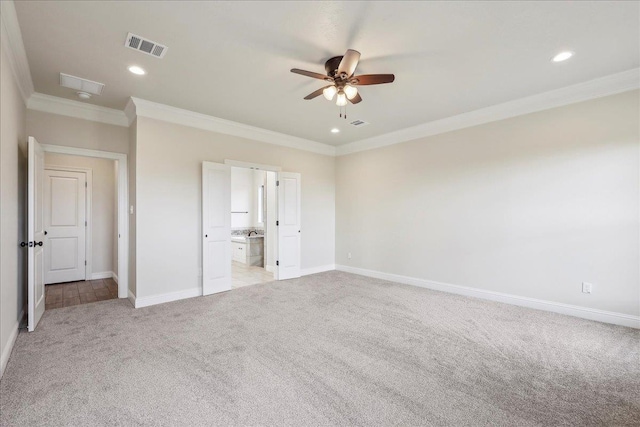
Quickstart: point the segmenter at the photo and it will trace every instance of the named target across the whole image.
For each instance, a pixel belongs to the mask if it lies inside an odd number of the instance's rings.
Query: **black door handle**
[[[43,246],[43,242],[41,241],[39,242],[34,242],[36,246]]]
[[[25,247],[29,245],[28,244],[27,242],[21,242],[20,245],[21,247]]]

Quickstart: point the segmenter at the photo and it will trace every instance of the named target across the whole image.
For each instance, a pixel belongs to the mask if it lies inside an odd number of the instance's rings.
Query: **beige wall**
[[[27,110],[27,131],[29,136],[34,136],[42,144],[57,145],[129,154],[129,130],[125,127],[108,124],[32,110]]]
[[[283,170],[302,173],[302,269],[332,265],[335,258],[335,158],[312,153],[258,142],[169,123],[143,117],[137,117],[137,169],[136,173],[137,201],[137,298],[200,288],[201,252],[201,174],[203,161],[222,162],[228,159],[282,166]]]
[[[56,166],[82,168],[92,170],[92,201],[91,218],[92,224],[91,228],[92,236],[92,273],[104,273],[113,272],[117,274],[116,260],[114,246],[117,248],[117,210],[115,161],[107,159],[45,153],[45,168],[52,168]]]
[[[25,240],[24,196],[26,160],[24,156],[26,152],[25,107],[15,79],[10,67],[3,43],[0,54],[0,213],[0,376],[2,375],[12,347],[12,340],[16,337],[18,324],[25,303],[24,272],[25,251],[19,247],[20,241]]]
[[[640,314],[639,135],[639,91],[633,91],[383,148],[339,157],[336,175],[336,260],[338,264],[458,285],[634,315]],[[592,295],[580,293],[582,281],[594,283]]]

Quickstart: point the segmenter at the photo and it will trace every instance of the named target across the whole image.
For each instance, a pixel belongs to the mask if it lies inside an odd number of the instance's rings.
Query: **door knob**
[[[38,246],[43,246],[43,242],[41,241],[39,242],[35,242],[35,245]]]

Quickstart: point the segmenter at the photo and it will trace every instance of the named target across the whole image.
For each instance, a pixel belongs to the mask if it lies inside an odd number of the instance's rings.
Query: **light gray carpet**
[[[640,331],[376,280],[340,272],[329,272],[293,280],[246,287],[222,294],[134,310],[125,299],[46,311],[37,332],[20,334],[0,386],[0,426],[68,425],[85,426],[112,425],[194,426],[215,425],[350,425],[502,425],[506,426],[559,425],[640,425]]]

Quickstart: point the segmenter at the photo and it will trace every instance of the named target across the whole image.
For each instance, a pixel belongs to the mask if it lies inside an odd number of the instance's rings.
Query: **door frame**
[[[223,164],[233,167],[247,168],[250,169],[268,171],[278,173],[282,172],[282,167],[273,165],[261,164],[249,162],[225,159]],[[279,252],[278,232],[277,234],[277,229],[273,240],[275,240],[273,246],[276,252],[276,259]],[[274,280],[279,280],[279,269],[276,265],[273,272],[274,276]],[[278,192],[276,189],[276,219],[278,216]],[[277,174],[276,179],[277,181]],[[265,268],[266,271],[266,265]]]
[[[85,280],[91,280],[92,276],[92,195],[93,170],[89,168],[71,167],[67,166],[47,165],[45,155],[45,170],[73,172],[84,173],[86,178],[87,185],[85,189],[85,219],[88,223],[85,227],[85,258],[86,262],[85,271]]]
[[[127,154],[112,152],[47,144],[40,144],[45,152],[78,156],[108,159],[116,161],[117,175],[117,181],[118,204],[117,208],[118,214],[118,270],[117,274],[118,292],[118,298],[128,298],[129,249],[129,223],[128,206],[129,202],[128,197],[128,158]]]

